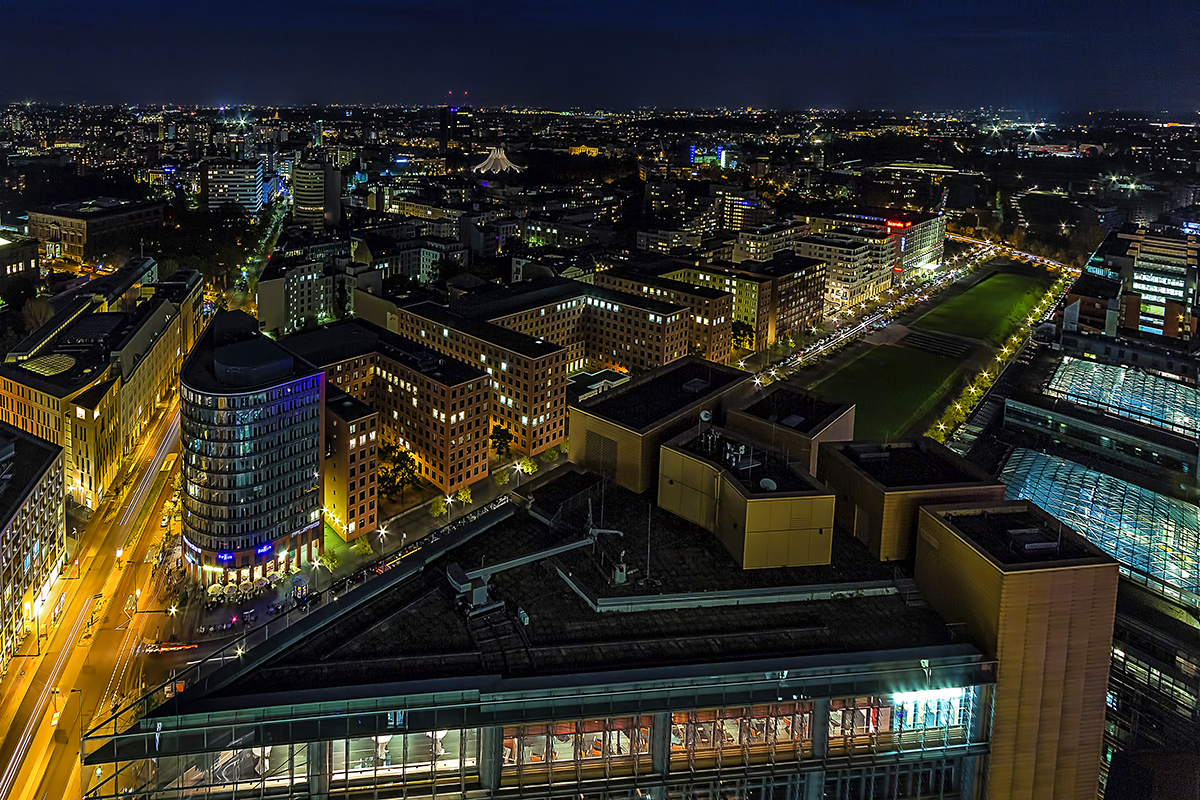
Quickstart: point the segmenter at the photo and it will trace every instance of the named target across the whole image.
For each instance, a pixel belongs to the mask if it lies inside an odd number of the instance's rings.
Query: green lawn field
[[[960,366],[959,361],[900,346],[881,345],[872,347],[861,356],[819,382],[812,388],[818,393],[839,401],[855,403],[855,437],[865,439],[896,439],[912,432],[907,429],[930,409],[944,401],[953,388],[953,379]]]
[[[1032,276],[1003,273],[994,273],[961,294],[939,305],[913,323],[910,327],[952,334],[979,340],[992,345],[999,345],[1025,319],[1053,282],[1050,276]]]

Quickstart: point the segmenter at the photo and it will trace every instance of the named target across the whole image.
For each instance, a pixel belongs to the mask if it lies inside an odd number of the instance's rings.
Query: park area
[[[1042,298],[1054,279],[1049,273],[1019,274],[995,272],[962,293],[940,304],[911,324],[912,328],[944,333],[978,340],[993,346],[1001,344],[1025,319]]]
[[[855,403],[855,437],[862,439],[896,439],[906,434],[907,430],[951,391],[961,363],[957,360],[906,347],[891,345],[872,346],[861,355],[812,387],[818,393],[838,401]]]

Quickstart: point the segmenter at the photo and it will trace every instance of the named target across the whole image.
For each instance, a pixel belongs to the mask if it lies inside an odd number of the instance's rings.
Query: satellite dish
[[[763,478],[759,483],[759,487],[767,491],[773,491],[777,489],[777,485],[772,479],[768,478]]]
[[[703,410],[700,414],[700,419],[705,422],[711,421],[712,417],[711,411],[707,410]]]

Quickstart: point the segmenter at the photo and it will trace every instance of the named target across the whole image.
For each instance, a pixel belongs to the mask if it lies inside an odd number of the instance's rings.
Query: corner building
[[[257,321],[242,312],[223,312],[216,317],[183,367],[180,379],[184,557],[189,571],[205,583],[253,580],[317,558],[323,549],[321,469],[324,452],[323,411],[325,386],[322,372],[258,332]]]

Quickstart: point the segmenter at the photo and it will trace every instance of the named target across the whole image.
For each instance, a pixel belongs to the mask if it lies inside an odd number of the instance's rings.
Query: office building
[[[796,241],[796,252],[802,256],[822,261],[827,264],[825,298],[830,306],[839,310],[844,310],[878,298],[892,288],[895,263],[889,247],[881,250],[875,237],[865,236],[839,228],[836,233],[813,234]]]
[[[283,339],[283,346],[323,370],[331,391],[342,391],[379,415],[379,437],[412,453],[421,478],[448,494],[488,476],[487,452],[493,389],[488,375],[481,369],[440,354],[414,340],[400,336],[363,320],[346,320]],[[358,489],[369,506],[356,516],[359,522],[374,523],[374,491],[365,486]],[[366,435],[374,448],[375,432]],[[337,432],[327,430],[327,437]]]
[[[962,623],[971,639],[999,662],[991,707],[991,752],[982,769],[989,797],[1086,798],[1096,797],[1102,748],[1106,695],[1118,583],[1118,564],[1086,539],[1027,500],[992,503],[965,503],[923,507],[920,512],[914,576],[930,606],[951,623]]]
[[[380,516],[377,492],[379,432],[378,415],[373,408],[343,392],[331,390],[325,402],[325,449],[322,473],[323,499],[323,515],[326,523],[346,542],[374,532],[379,528]]]
[[[13,655],[26,636],[48,629],[51,617],[57,617],[59,610],[45,607],[53,582],[66,567],[63,448],[0,422],[0,541],[4,550],[0,560],[0,675],[7,674]]]
[[[296,164],[292,171],[291,181],[293,206],[292,217],[298,223],[306,226],[316,232],[321,232],[324,228],[336,226],[341,221],[341,173],[328,164],[314,163]]]
[[[619,267],[598,272],[594,278],[595,285],[633,294],[642,294],[667,302],[682,305],[689,309],[692,321],[689,348],[690,353],[721,364],[728,364],[731,351],[734,294],[718,289],[693,285],[652,274]]]
[[[784,221],[744,228],[738,232],[733,258],[734,263],[748,260],[761,262],[770,260],[778,253],[793,250],[796,242],[809,233],[808,226],[800,223]]]
[[[221,161],[208,163],[205,167],[203,192],[205,193],[207,208],[212,211],[231,204],[238,206],[251,216],[256,217],[262,210],[264,203],[264,165],[261,159],[252,161]]]
[[[662,444],[659,455],[658,506],[713,532],[742,569],[830,564],[836,497],[812,476],[790,464],[784,455],[747,436],[703,423]]]
[[[709,420],[718,424],[724,421],[727,410],[739,404],[752,390],[752,376],[739,370],[690,357],[583,401],[570,408],[570,460],[575,463],[633,492],[640,493],[655,485],[659,472],[659,449],[664,442],[696,425],[707,412]]]
[[[1109,235],[1094,258],[1102,261],[1105,270],[1118,276],[1122,282],[1123,310],[1122,327],[1146,333],[1187,340],[1193,339],[1197,330],[1197,272],[1200,255],[1200,236],[1183,233],[1175,229],[1159,226],[1151,228],[1130,225]]]
[[[824,320],[824,298],[828,273],[825,259],[813,258],[782,252],[771,260],[763,263],[744,261],[736,265],[729,262],[697,260],[691,263],[679,261],[654,268],[663,277],[697,286],[734,295],[733,317],[746,333],[745,349],[758,352],[794,333],[819,324]]]
[[[770,444],[773,450],[783,453],[785,462],[799,464],[810,475],[816,475],[819,449],[821,442],[849,441],[854,439],[855,406],[831,401],[814,394],[795,390],[782,383],[775,383],[755,398],[753,404],[728,411],[727,426]]]
[[[73,502],[94,510],[107,495],[122,461],[133,452],[146,428],[173,397],[186,341],[182,308],[191,308],[202,291],[202,282],[194,274],[160,296],[158,288],[143,283],[138,290],[146,294],[130,311],[109,311],[103,287],[67,303],[48,322],[10,351],[0,369],[0,419],[65,449],[67,497]],[[117,273],[87,284],[106,282],[117,291],[145,266],[135,264],[129,275]],[[165,296],[171,292],[183,302],[178,306]]]
[[[832,209],[814,214],[800,215],[797,219],[809,225],[814,234],[830,233],[834,229],[846,227],[871,228],[884,235],[892,254],[891,268],[898,284],[920,278],[929,271],[941,265],[944,251],[946,221],[944,215],[887,208],[858,207],[846,209]]]
[[[692,319],[683,306],[638,294],[630,294],[567,279],[542,278],[502,287],[486,286],[457,298],[447,306],[419,299],[399,302],[356,291],[355,308],[360,317],[473,367],[485,370],[493,383],[492,427],[502,426],[512,434],[514,448],[534,454],[558,444],[566,435],[565,385],[568,374],[584,369],[609,368],[636,373],[650,370],[686,356]]]
[[[969,501],[999,501],[1005,498],[1005,487],[976,466],[937,442],[923,438],[912,441],[883,444],[864,442],[827,442],[820,445],[816,476],[837,494],[837,524],[851,533],[882,561],[912,559],[917,533],[918,510],[923,506]]]
[[[18,276],[22,276],[36,283],[40,277],[39,243],[37,239],[5,231],[0,231],[0,293],[3,293],[9,282]]]
[[[1027,797],[1064,800],[1095,795],[1116,567],[1110,559],[1020,504],[951,511],[923,523],[929,543],[917,556],[918,587],[835,530],[829,564],[744,571],[715,536],[642,498],[583,473],[569,473],[533,490],[530,510],[507,502],[422,545],[382,574],[312,612],[295,635],[272,637],[240,656],[176,673],[170,686],[149,688],[143,718],[105,720],[84,736],[89,797],[116,797],[129,788],[152,800],[186,791],[326,798],[361,792],[384,798],[475,794],[509,798],[569,796],[722,798],[736,796],[808,798]],[[988,579],[981,590],[963,581],[975,575]],[[992,629],[974,623],[999,618]]]
[[[262,330],[274,336],[283,336],[333,319],[337,316],[335,305],[335,275],[332,266],[320,262],[280,257],[271,259],[263,269],[256,286],[255,301],[258,319]]]
[[[205,584],[251,582],[297,565],[315,562],[323,550],[321,469],[324,458],[323,408],[326,390],[322,372],[260,333],[257,321],[242,312],[219,312],[183,366],[180,377],[182,469],[182,530],[187,571]]]
[[[130,244],[136,240],[135,234],[139,230],[163,225],[163,205],[151,202],[137,202],[115,198],[101,197],[77,202],[62,203],[29,210],[29,233],[40,241],[42,258],[67,260],[80,263],[93,261],[105,252],[106,248]]]

